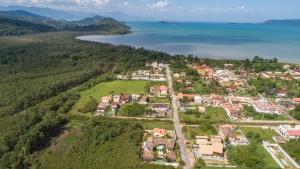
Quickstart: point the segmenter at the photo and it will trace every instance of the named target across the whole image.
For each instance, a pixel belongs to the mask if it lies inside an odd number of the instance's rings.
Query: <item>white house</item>
[[[277,127],[277,130],[279,134],[288,140],[293,139],[299,139],[300,137],[300,125],[295,125],[297,126],[293,127],[290,125],[281,125]]]

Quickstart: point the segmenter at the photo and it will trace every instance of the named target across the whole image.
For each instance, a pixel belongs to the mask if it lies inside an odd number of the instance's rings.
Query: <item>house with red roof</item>
[[[300,139],[300,125],[295,125],[294,127],[290,125],[281,125],[276,128],[278,129],[276,129],[279,134],[288,140],[295,139]]]
[[[293,98],[292,101],[294,104],[300,104],[300,98]]]

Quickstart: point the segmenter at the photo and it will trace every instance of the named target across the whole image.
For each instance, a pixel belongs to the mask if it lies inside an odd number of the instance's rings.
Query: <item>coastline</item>
[[[127,22],[126,25],[131,28],[130,32],[125,34],[103,35],[88,33],[87,36],[77,36],[76,39],[115,45],[130,46],[136,48],[143,48],[148,50],[166,53],[173,56],[178,55],[183,55],[187,56],[191,55],[200,58],[207,58],[220,60],[240,60],[251,59],[255,56],[259,56],[270,59],[277,58],[280,62],[289,63],[300,63],[300,61],[297,56],[300,56],[300,51],[296,49],[300,44],[300,37],[298,31],[300,35],[300,30],[287,27],[278,27],[266,26],[262,24],[252,24],[208,23],[190,23],[168,24],[157,22]]]

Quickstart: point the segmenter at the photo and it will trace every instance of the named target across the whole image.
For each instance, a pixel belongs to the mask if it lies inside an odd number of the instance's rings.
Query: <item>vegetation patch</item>
[[[174,130],[174,125],[172,121],[144,121],[142,122],[145,129],[148,130],[153,130],[155,128],[162,128],[168,130]]]
[[[244,115],[248,117],[253,117],[254,120],[288,120],[288,116],[287,118],[286,115],[269,114],[265,114],[256,112],[254,108],[251,106],[247,106],[247,104],[244,108]]]
[[[281,144],[281,146],[299,165],[300,161],[300,141],[296,140],[291,140],[293,141],[290,141],[284,144]]]
[[[132,103],[134,104],[128,104],[121,106],[120,111],[119,109],[118,115],[123,116],[141,116],[145,114],[146,110],[146,106],[144,105],[143,105],[136,103]]]
[[[201,113],[195,110],[196,111],[189,111],[180,113],[181,118],[181,122],[189,124],[197,124],[206,123],[208,122],[212,124],[219,123],[224,123],[229,122],[228,116],[223,108],[213,107],[207,107],[205,113]]]
[[[138,122],[122,120],[117,120],[98,118],[87,124],[79,131],[77,129],[73,129],[64,137],[58,140],[58,143],[45,150],[37,156],[32,159],[33,168],[38,167],[38,168],[49,169],[82,168],[93,169],[97,168],[114,169],[129,169],[133,168],[154,169],[169,169],[174,168],[165,166],[148,164],[142,162],[140,158],[140,145],[142,141],[143,133],[143,126]]]

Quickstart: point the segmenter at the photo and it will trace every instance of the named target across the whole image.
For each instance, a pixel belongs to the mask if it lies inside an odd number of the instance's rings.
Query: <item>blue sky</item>
[[[216,22],[214,21],[223,22],[259,22],[270,19],[300,19],[300,0],[0,0],[0,4],[3,6],[12,5],[37,6],[64,10],[81,11],[91,12],[100,14],[110,12],[121,12],[129,15],[158,20],[181,21],[205,21]]]

